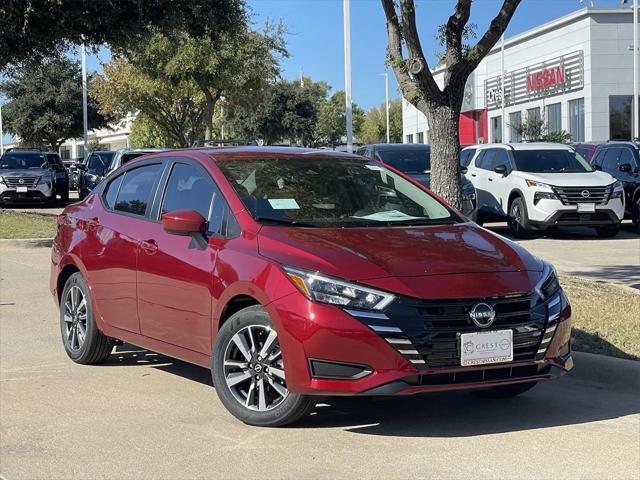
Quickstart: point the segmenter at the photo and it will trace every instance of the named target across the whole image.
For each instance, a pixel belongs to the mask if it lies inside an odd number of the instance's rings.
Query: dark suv
[[[632,218],[637,228],[640,228],[640,144],[635,142],[621,142],[618,141],[605,143],[598,148],[591,161],[594,168],[608,173],[623,184],[625,200],[626,215]]]
[[[64,202],[68,199],[68,174],[58,154],[53,152],[44,152],[32,149],[8,149],[0,158],[0,204],[11,203],[37,202],[53,204],[58,194]]]
[[[406,174],[424,186],[430,189],[430,172],[431,168],[430,157],[430,146],[426,144],[372,144],[359,147],[356,151],[356,153],[382,162]],[[476,199],[476,192],[472,183],[461,174],[461,179],[463,194],[463,213],[475,219]]]
[[[94,187],[101,181],[108,171],[110,165],[115,153],[114,151],[94,151],[88,156],[86,163],[78,165],[79,170],[77,178],[77,186],[79,198],[84,199]]]

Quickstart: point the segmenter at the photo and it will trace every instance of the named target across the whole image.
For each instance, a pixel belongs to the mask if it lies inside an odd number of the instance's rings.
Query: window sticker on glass
[[[354,218],[358,218],[379,221],[409,220],[421,218],[419,217],[411,216],[397,210],[390,210],[388,211],[384,211],[362,216],[354,216]]]
[[[276,210],[280,210],[301,209],[295,199],[291,198],[289,199],[269,199],[268,201],[272,208]]]

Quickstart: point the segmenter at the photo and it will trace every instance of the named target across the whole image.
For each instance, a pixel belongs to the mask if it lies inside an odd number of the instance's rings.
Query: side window
[[[620,156],[618,162],[619,165],[626,164],[630,164],[633,169],[634,163],[634,159],[631,150],[628,148],[623,148],[622,147]]]
[[[479,164],[477,160],[476,163],[479,168],[486,170],[492,170],[494,166],[494,160],[496,156],[496,149],[489,149],[485,151],[483,156],[479,160]]]
[[[214,189],[213,181],[205,171],[188,164],[176,163],[172,168],[164,195],[161,211],[161,215],[165,213],[177,210],[194,210],[199,213],[206,219],[209,215]]]
[[[475,149],[469,148],[470,149],[463,150],[460,154],[460,165],[464,167],[468,167],[476,151]]]
[[[618,160],[620,153],[621,148],[609,148],[606,152],[603,163],[603,169],[608,170],[613,170],[617,169]]]
[[[113,209],[115,205],[116,197],[123,179],[123,175],[121,174],[109,182],[105,189],[103,197],[104,201],[106,205],[109,209]]]
[[[161,164],[153,164],[133,169],[126,172],[119,191],[115,205],[115,210],[134,214],[144,216],[151,197],[152,190],[161,170]]]
[[[507,150],[503,149],[497,149],[495,158],[494,159],[494,163],[491,168],[494,169],[496,166],[501,165],[505,166],[508,172],[512,170],[511,166],[511,162]]]
[[[591,163],[595,166],[597,166],[601,167],[603,158],[606,151],[602,149],[597,149],[592,159]]]

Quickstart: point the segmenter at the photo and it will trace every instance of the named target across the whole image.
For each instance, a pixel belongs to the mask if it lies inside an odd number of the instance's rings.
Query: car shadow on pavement
[[[595,229],[588,227],[573,227],[553,228],[535,233],[529,237],[525,238],[517,238],[512,235],[507,225],[502,223],[492,223],[483,226],[493,232],[510,239],[519,242],[526,242],[532,240],[547,238],[558,240],[604,240],[609,241],[635,239],[639,239],[640,237],[635,226],[629,222],[621,223],[621,229],[617,236],[612,238],[602,238],[597,235]]]
[[[605,389],[590,393],[584,392],[584,385],[577,388],[577,383],[566,378],[538,386],[522,396],[509,399],[484,399],[465,391],[424,394],[407,397],[334,397],[319,405],[311,415],[292,426],[299,428],[333,428],[340,427],[350,432],[359,434],[404,437],[462,437],[537,429],[586,423],[617,418],[640,412],[640,404],[629,395],[624,401]]]
[[[597,270],[565,269],[564,273],[568,275],[577,276],[607,283],[611,281],[617,281],[635,289],[640,289],[640,265],[619,265],[599,266]],[[639,246],[637,259],[640,259],[640,244]],[[630,261],[635,261],[636,259],[630,257]]]
[[[528,430],[601,421],[640,413],[640,405],[634,394],[616,392],[615,389],[588,384],[569,375],[560,379],[543,383],[521,396],[509,399],[486,399],[478,397],[467,391],[433,393],[409,396],[383,397],[318,397],[316,406],[311,414],[286,428],[340,428],[352,433],[371,435],[406,437],[460,437]],[[117,346],[111,356],[102,366],[139,367],[152,368],[213,387],[210,370],[125,343]]]
[[[115,347],[110,357],[103,363],[99,366],[134,366],[149,367],[179,376],[209,386],[213,386],[210,371],[202,367],[141,348],[130,344],[125,343]]]

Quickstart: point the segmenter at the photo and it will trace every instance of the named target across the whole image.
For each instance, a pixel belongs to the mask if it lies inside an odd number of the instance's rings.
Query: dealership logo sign
[[[535,91],[544,90],[561,85],[565,85],[565,68],[563,64],[554,68],[546,68],[535,73],[530,74],[527,78],[527,91]]]

